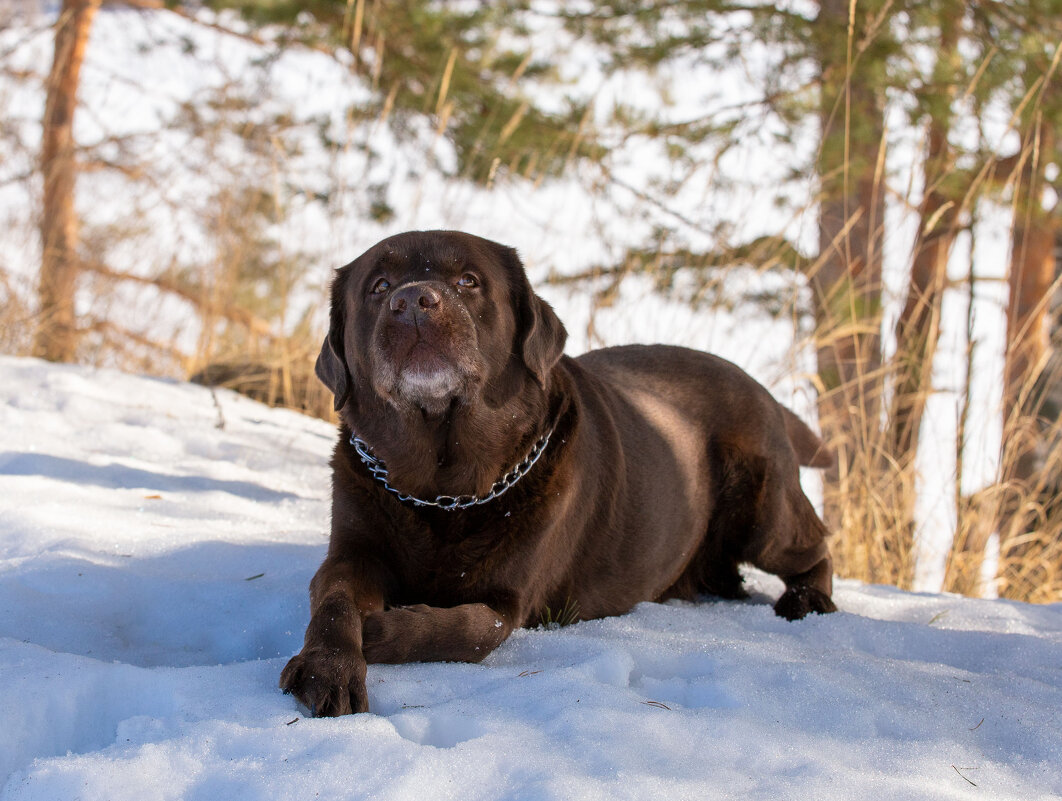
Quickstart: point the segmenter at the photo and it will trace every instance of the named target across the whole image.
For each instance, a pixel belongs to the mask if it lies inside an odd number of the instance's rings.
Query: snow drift
[[[769,604],[782,588],[774,578],[755,573],[749,602],[642,604],[628,615],[551,630],[520,630],[482,664],[423,664],[369,667],[370,714],[331,720],[310,720],[275,685],[286,658],[298,650],[308,615],[307,585],[326,548],[332,426],[222,391],[105,371],[0,356],[0,799],[266,799],[270,798],[487,799],[1022,799],[1062,798],[1062,604],[1038,607],[837,582],[838,614],[791,623],[775,618]]]

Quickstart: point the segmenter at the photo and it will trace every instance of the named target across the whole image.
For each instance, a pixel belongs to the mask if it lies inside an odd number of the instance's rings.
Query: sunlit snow
[[[311,720],[275,686],[282,665],[299,647],[308,615],[307,583],[324,554],[329,513],[331,425],[222,391],[107,371],[0,356],[0,800],[18,799],[443,799],[910,799],[1042,799],[1062,797],[1062,605],[1038,606],[900,591],[840,580],[835,597],[841,612],[792,624],[775,617],[769,604],[782,587],[772,576],[753,575],[751,601],[643,604],[627,615],[553,630],[518,631],[483,663],[371,666],[367,677],[372,713],[331,720]]]

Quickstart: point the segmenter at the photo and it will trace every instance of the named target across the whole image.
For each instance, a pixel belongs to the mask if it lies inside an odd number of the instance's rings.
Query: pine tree
[[[100,0],[63,0],[56,27],[53,60],[47,83],[40,166],[43,178],[43,206],[41,216],[42,261],[39,280],[40,309],[34,347],[34,355],[53,361],[73,361],[76,355],[78,331],[75,309],[75,297],[79,272],[78,222],[74,207],[74,193],[77,171],[73,125],[81,67],[93,20],[100,6]]]
[[[564,111],[545,112],[521,87],[525,81],[549,81],[553,68],[534,59],[529,47],[523,46],[519,3],[440,3],[423,0],[314,0],[308,3],[285,0],[212,0],[215,8],[236,8],[255,24],[282,26],[289,41],[311,47],[349,54],[353,59],[352,70],[375,89],[375,99],[366,107],[351,110],[351,114],[387,118],[399,131],[417,117],[429,117],[437,131],[446,135],[456,148],[459,175],[484,183],[494,179],[501,172],[535,178],[558,174],[574,155],[589,155],[590,149],[582,134],[588,106],[571,102]]]

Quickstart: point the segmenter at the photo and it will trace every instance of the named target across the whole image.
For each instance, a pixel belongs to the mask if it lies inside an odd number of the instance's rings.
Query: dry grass
[[[835,509],[830,546],[837,574],[867,582],[891,584],[908,590],[913,586],[917,558],[917,538],[910,521],[910,511],[913,507],[917,488],[912,471],[901,469],[886,459],[880,442],[866,443],[867,449],[850,450],[850,443],[837,441],[844,436],[830,438],[832,447],[840,445],[838,462],[843,466],[838,472],[836,483],[825,485],[824,498],[826,509]]]
[[[991,536],[995,533],[999,541],[999,560],[995,589],[1001,597],[1032,602],[1053,602],[1062,599],[1062,420],[1032,419],[1027,417],[1008,426],[1010,436],[1019,436],[1013,431],[1017,422],[1026,423],[1028,436],[1036,438],[1026,455],[1035,462],[1027,477],[1005,479],[974,496],[965,505],[949,557],[946,576],[946,589],[972,595],[983,595],[983,554]],[[1000,470],[1004,476],[1027,473],[1027,468],[1005,463]]]
[[[22,356],[29,355],[32,345],[32,339],[36,323],[34,312],[24,300],[25,293],[16,292],[10,276],[0,269],[0,353]]]
[[[246,352],[234,352],[212,360],[190,374],[190,380],[206,385],[231,389],[268,405],[293,409],[325,420],[335,420],[332,395],[315,376],[313,369],[320,343],[311,341],[297,342],[288,340],[251,354]]]

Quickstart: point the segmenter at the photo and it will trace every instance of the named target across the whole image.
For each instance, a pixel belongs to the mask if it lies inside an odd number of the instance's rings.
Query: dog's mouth
[[[410,349],[402,361],[398,374],[398,385],[403,394],[412,399],[431,398],[447,398],[459,388],[462,376],[454,362],[442,354],[436,346],[419,338]]]
[[[447,359],[437,346],[422,337],[418,338],[409,349],[402,362],[402,372],[429,373],[452,367],[451,361]]]
[[[414,405],[429,411],[447,406],[452,399],[470,393],[480,371],[476,359],[475,333],[459,327],[457,331],[441,331],[435,326],[408,327],[386,330],[384,336],[378,338],[375,348],[375,384],[379,392],[394,403]]]

